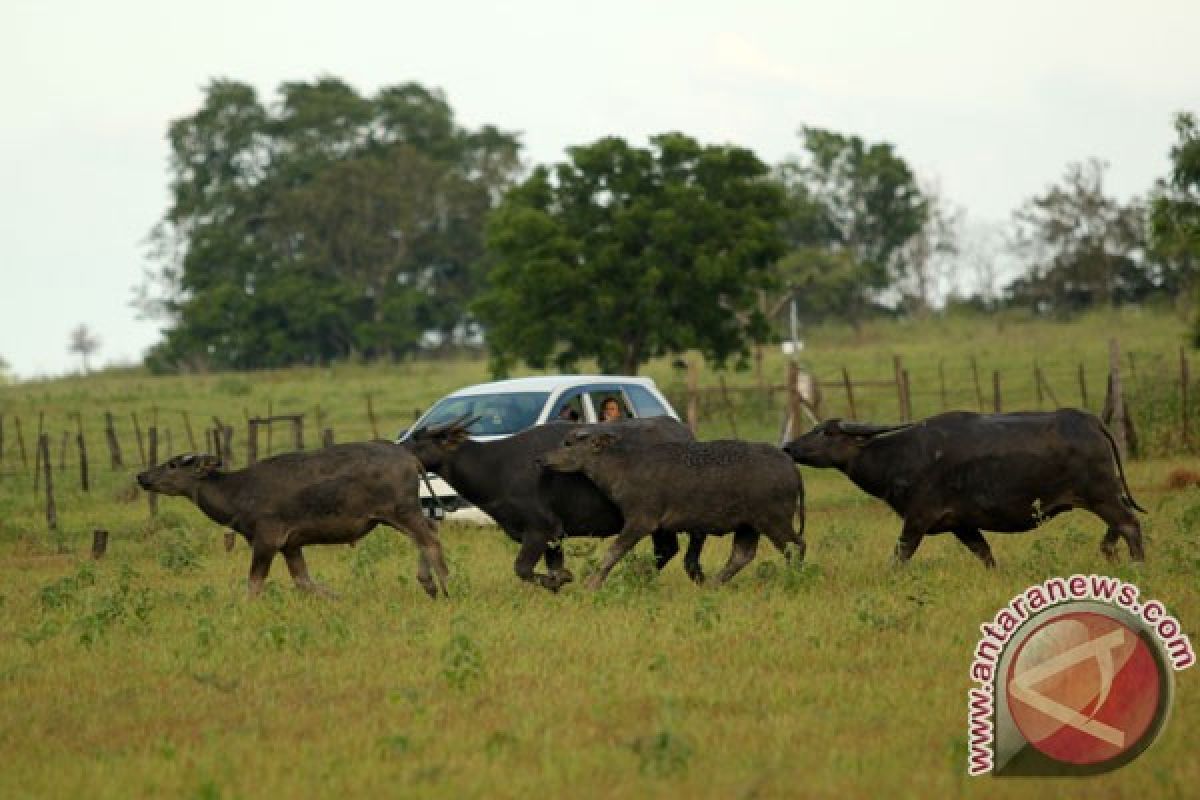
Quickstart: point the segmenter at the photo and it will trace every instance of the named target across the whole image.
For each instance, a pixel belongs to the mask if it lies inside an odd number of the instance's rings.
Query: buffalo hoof
[[[564,567],[551,572],[551,576],[558,580],[560,586],[564,585],[568,583],[574,582],[575,578],[572,572],[568,569]]]
[[[686,575],[697,585],[702,587],[705,583],[706,577],[702,569],[698,567],[692,569],[686,569]]]

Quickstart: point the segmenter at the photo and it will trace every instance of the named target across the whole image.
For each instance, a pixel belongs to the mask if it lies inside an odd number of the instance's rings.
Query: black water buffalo
[[[276,553],[282,553],[296,586],[302,590],[329,594],[310,578],[301,548],[310,544],[354,543],[381,523],[407,533],[418,548],[418,579],[429,596],[436,597],[439,584],[444,595],[448,573],[435,526],[422,515],[418,494],[419,465],[410,453],[390,442],[344,443],[317,451],[278,455],[237,471],[221,472],[219,459],[209,455],[181,455],[137,475],[137,482],[148,491],[190,498],[209,518],[242,534],[253,551],[248,585],[251,596],[260,593]]]
[[[622,529],[623,518],[614,504],[584,476],[544,472],[534,462],[538,456],[559,446],[569,431],[594,427],[561,422],[548,423],[499,440],[481,442],[470,439],[466,417],[437,427],[414,430],[403,443],[427,469],[436,473],[466,499],[491,516],[510,538],[522,544],[513,566],[518,577],[554,591],[574,578],[564,565],[563,551],[556,545],[563,536],[612,536]],[[668,416],[603,423],[605,429],[643,441],[692,441],[690,430]],[[657,568],[662,569],[679,550],[675,534],[656,533],[654,539]],[[685,560],[686,572],[697,582],[704,580],[699,561],[704,536],[692,536]],[[548,574],[535,573],[536,564],[544,558]]]
[[[649,444],[615,436],[603,429],[571,433],[559,448],[546,453],[539,461],[549,471],[584,474],[611,499],[620,511],[625,523],[596,571],[588,580],[588,588],[599,588],[616,563],[649,532],[707,534],[735,533],[734,545],[729,560],[716,578],[717,583],[725,583],[753,559],[759,535],[767,536],[786,557],[803,559],[805,547],[803,536],[803,486],[797,469],[783,452],[768,445],[732,440],[705,442],[669,442]],[[800,530],[793,528],[793,519],[800,514]]]
[[[1043,520],[1073,508],[1087,509],[1103,519],[1109,527],[1100,547],[1109,560],[1115,559],[1117,538],[1124,537],[1133,561],[1144,560],[1141,529],[1132,509],[1145,512],[1131,497],[1114,441],[1099,419],[1088,412],[1066,409],[1057,411],[996,414],[948,412],[912,424],[883,426],[827,420],[783,448],[798,463],[812,467],[836,467],[867,493],[885,500],[905,521],[894,555],[900,563],[909,560],[925,535],[950,531],[989,568],[996,564],[981,531],[1024,532],[1038,526]]]

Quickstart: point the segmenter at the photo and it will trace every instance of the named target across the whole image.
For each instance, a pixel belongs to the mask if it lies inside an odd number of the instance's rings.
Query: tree
[[[539,369],[551,363],[567,371],[584,359],[595,359],[602,370],[634,374],[646,359],[696,348],[716,364],[748,355],[748,342],[762,340],[766,333],[765,319],[756,306],[757,291],[769,284],[769,266],[783,253],[779,228],[784,212],[782,192],[767,177],[767,168],[750,150],[731,146],[705,146],[678,132],[651,137],[649,147],[638,148],[614,136],[568,150],[569,160],[551,168],[539,166],[525,182],[511,191],[493,214],[486,231],[490,263],[486,290],[474,306],[485,327],[494,371],[502,375],[518,358]]]
[[[806,126],[801,131],[805,153],[782,164],[775,173],[787,192],[789,214],[784,229],[791,254],[779,264],[779,280],[797,300],[799,307],[814,317],[834,313],[858,324],[872,300],[906,274],[907,265],[902,255],[905,245],[925,228],[929,217],[928,203],[907,163],[897,155],[891,143],[866,143],[862,138]]]
[[[97,351],[100,345],[100,339],[85,324],[81,324],[73,329],[69,337],[68,352],[72,354],[78,354],[81,359],[82,369],[84,373],[90,372],[89,359],[92,354]]]
[[[1174,118],[1178,140],[1169,153],[1173,169],[1168,179],[1157,181],[1150,204],[1150,248],[1163,266],[1168,291],[1193,303],[1197,272],[1200,268],[1200,131],[1194,114],[1180,113]],[[1200,329],[1196,339],[1200,343]]]
[[[1036,312],[1069,312],[1093,306],[1140,302],[1163,287],[1145,258],[1145,209],[1135,199],[1125,205],[1105,194],[1103,180],[1108,164],[1096,159],[1068,165],[1062,184],[1050,186],[1043,194],[1033,197],[1014,213],[1013,252],[1027,263],[1026,274],[1008,286],[1009,302],[1030,305]]]
[[[473,131],[459,127],[443,94],[411,83],[386,88],[367,98],[336,77],[323,77],[313,82],[286,82],[278,88],[279,103],[267,108],[249,86],[224,79],[209,84],[202,109],[170,124],[172,205],[152,233],[152,256],[160,266],[147,277],[135,301],[145,315],[167,319],[166,339],[151,352],[151,363],[162,368],[192,367],[256,368],[328,361],[353,355],[397,357],[415,349],[424,331],[452,334],[471,322],[467,306],[477,288],[485,217],[520,169],[518,137],[488,125]]]

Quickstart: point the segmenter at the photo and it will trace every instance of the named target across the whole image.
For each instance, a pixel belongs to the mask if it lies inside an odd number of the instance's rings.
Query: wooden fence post
[[[940,393],[940,400],[941,410],[944,411],[948,409],[946,386],[944,368],[944,360],[939,359],[938,366]]]
[[[849,410],[849,415],[851,420],[858,420],[855,400],[853,390],[852,383],[848,374],[847,368],[843,365],[842,370],[843,383],[847,398]]]
[[[189,443],[190,452],[196,453],[197,448],[189,413],[186,410],[181,412],[183,419]]]
[[[296,451],[304,451],[303,422],[303,414],[296,414],[293,419],[293,423],[294,443]]]
[[[80,433],[76,433],[76,438],[79,455],[81,489],[85,492],[89,491],[88,459],[85,440],[84,436]]]
[[[795,360],[789,360],[787,364],[786,380],[787,402],[787,415],[783,439],[788,440],[794,438],[798,431],[800,412],[800,398],[798,388],[799,369]]]
[[[247,421],[247,465],[252,465],[256,463],[258,459],[258,433],[259,421],[256,417]]]
[[[897,355],[893,355],[894,378],[897,391],[899,410],[899,415],[902,421],[908,421],[907,408],[903,378],[903,369],[901,356]]]
[[[902,372],[903,388],[903,392],[905,407],[905,414],[904,421],[912,421],[914,417],[912,402],[911,388],[909,371],[905,368]]]
[[[738,439],[735,410],[731,401],[724,374],[719,375],[719,383],[723,404],[726,410],[727,417],[731,427],[732,435],[734,439]]]
[[[105,411],[105,437],[110,455],[110,469],[115,470],[119,469],[123,467],[123,461],[118,439],[116,434],[114,420],[113,416],[111,412]]]
[[[373,406],[372,396],[371,393],[367,393],[366,398],[367,414],[371,429],[373,439],[379,439],[376,415]]]
[[[106,551],[108,539],[108,531],[104,529],[94,529],[93,534],[93,540],[91,552],[91,556],[93,560],[98,560],[104,557]]]
[[[323,447],[332,447],[334,444],[334,432],[333,428],[325,428],[322,435]]]
[[[1125,412],[1120,376],[1119,343],[1115,337],[1109,340],[1110,387],[1112,408],[1112,422],[1109,428],[1122,460],[1127,457],[1127,441],[1126,437]]]
[[[697,390],[699,367],[693,359],[687,359],[687,389],[686,412],[686,422],[693,435],[697,433],[699,416],[698,403],[698,394]]]
[[[1042,388],[1041,373],[1040,366],[1035,358],[1033,373],[1034,377],[1035,392],[1037,409],[1041,410],[1044,400]]]
[[[1078,378],[1081,401],[1081,406],[1084,410],[1088,410],[1088,397],[1085,368],[1082,362],[1078,366]]]
[[[19,416],[14,415],[14,427],[16,432],[20,459],[22,464],[22,469],[28,469],[27,457],[27,453]]]
[[[1181,403],[1181,433],[1182,441],[1185,447],[1190,447],[1190,434],[1188,404],[1189,374],[1189,367],[1185,347],[1181,346],[1179,351],[1180,369]]]
[[[42,467],[46,500],[46,516],[48,528],[53,531],[57,529],[57,513],[53,490],[52,475],[52,469],[50,457],[49,433],[41,433],[38,440],[39,458]]]
[[[140,426],[136,412],[132,412],[131,414],[140,456],[142,466],[147,467],[147,458],[142,430]]]
[[[980,383],[976,358],[973,354],[970,358],[970,363],[977,402],[978,409],[981,413],[985,411],[985,406]]]
[[[995,413],[1002,413],[1002,407],[1001,384],[999,371],[993,370],[993,409]]]
[[[221,440],[221,460],[223,465],[232,467],[235,463],[233,443],[233,430],[232,426],[226,425],[219,425],[217,430]]]
[[[157,465],[158,461],[158,436],[156,427],[152,426],[147,431],[149,450],[149,456],[151,463]],[[158,497],[156,492],[151,491],[146,493],[147,495],[149,511],[152,516],[157,515]]]

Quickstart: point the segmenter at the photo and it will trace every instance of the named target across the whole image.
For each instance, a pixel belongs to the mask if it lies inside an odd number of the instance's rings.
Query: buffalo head
[[[613,433],[583,430],[571,432],[559,447],[545,453],[536,460],[537,466],[559,472],[578,472],[583,470],[590,459],[613,445],[618,439]]]
[[[220,459],[214,456],[205,454],[184,454],[172,458],[163,464],[147,469],[136,476],[137,483],[145,490],[174,496],[189,495],[196,481],[209,477],[222,465]]]
[[[464,415],[447,422],[429,427],[422,427],[412,431],[402,444],[422,465],[424,469],[436,472],[440,468],[447,457],[469,438],[469,427],[479,420],[478,416]]]
[[[908,428],[909,424],[893,425],[878,425],[865,423],[845,422],[839,419],[831,419],[818,424],[807,433],[785,445],[783,449],[796,463],[819,468],[844,466],[854,457],[857,451],[874,437]]]

